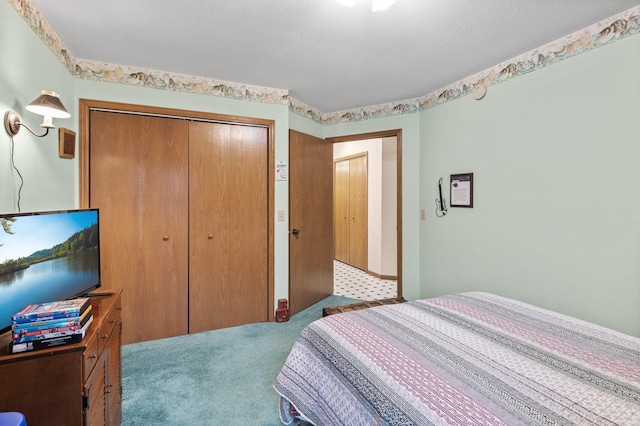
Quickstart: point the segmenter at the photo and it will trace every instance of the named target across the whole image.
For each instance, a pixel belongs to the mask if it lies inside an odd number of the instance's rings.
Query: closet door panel
[[[130,324],[123,329],[123,344],[187,334],[188,319],[188,132],[187,123],[181,120],[99,111],[92,111],[90,121],[90,176],[89,205],[100,209],[102,282],[105,288],[123,288],[122,315],[123,323]]]
[[[268,169],[268,137],[267,128],[217,123],[193,122],[189,124],[190,154],[190,272],[189,333],[208,330],[267,320],[268,272]]]
[[[350,220],[349,213],[349,161],[339,161],[334,163],[334,259],[348,264],[350,262],[349,257],[349,224]]]
[[[350,159],[349,171],[350,203],[349,211],[351,218],[349,229],[350,236],[349,239],[350,245],[349,249],[350,259],[350,264],[355,267],[367,271],[368,269],[368,191],[367,177],[368,173],[366,155]]]

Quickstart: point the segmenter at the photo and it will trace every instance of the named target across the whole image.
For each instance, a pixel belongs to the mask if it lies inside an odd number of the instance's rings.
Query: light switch
[[[279,210],[277,213],[278,221],[282,221],[281,222],[285,220],[285,212],[283,210]]]
[[[426,211],[425,209],[421,209],[420,214],[421,220],[426,220]]]

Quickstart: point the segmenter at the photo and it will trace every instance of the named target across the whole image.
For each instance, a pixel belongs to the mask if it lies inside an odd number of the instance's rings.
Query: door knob
[[[294,228],[292,231],[292,233],[297,239],[300,232],[299,230]]]

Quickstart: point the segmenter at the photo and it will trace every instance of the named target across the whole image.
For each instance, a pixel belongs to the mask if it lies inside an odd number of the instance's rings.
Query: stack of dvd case
[[[33,304],[27,306],[12,316],[12,339],[9,345],[9,353],[18,353],[50,348],[80,342],[83,338],[93,319],[92,309],[89,298],[84,297],[70,300]]]

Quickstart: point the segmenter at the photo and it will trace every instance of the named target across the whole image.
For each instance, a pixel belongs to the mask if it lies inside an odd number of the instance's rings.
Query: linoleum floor
[[[342,296],[369,301],[397,297],[397,280],[390,280],[380,279],[358,269],[339,261],[334,261],[334,295]]]

